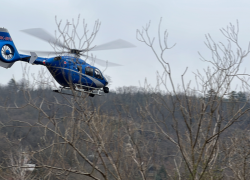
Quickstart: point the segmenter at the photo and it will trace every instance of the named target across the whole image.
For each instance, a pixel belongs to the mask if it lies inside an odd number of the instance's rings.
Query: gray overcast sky
[[[56,30],[55,20],[55,16],[63,20],[75,18],[75,20],[79,14],[88,22],[90,29],[97,18],[102,22],[101,28],[94,43],[97,45],[121,38],[135,44],[137,48],[118,50],[100,51],[94,54],[98,58],[124,65],[120,67],[111,67],[105,72],[112,78],[113,84],[111,88],[122,86],[139,85],[139,81],[143,82],[146,77],[151,85],[155,85],[156,73],[157,70],[162,71],[161,67],[150,50],[145,44],[141,43],[136,40],[136,29],[139,29],[151,20],[151,36],[157,36],[157,28],[160,18],[163,17],[162,26],[163,29],[168,29],[169,35],[169,44],[177,43],[174,49],[167,52],[165,56],[166,60],[170,62],[174,77],[175,83],[180,83],[180,76],[188,65],[189,69],[186,78],[194,81],[192,72],[207,66],[205,63],[200,61],[197,50],[207,57],[211,57],[203,42],[205,39],[204,35],[210,33],[216,42],[223,39],[219,29],[227,26],[230,22],[235,23],[238,18],[240,26],[240,38],[244,49],[250,39],[250,1],[244,0],[231,1],[227,0],[123,0],[29,0],[0,0],[1,11],[0,12],[0,27],[4,27],[8,29],[15,43],[17,49],[38,50],[52,50],[49,44],[22,33],[18,30],[41,27],[52,33]],[[0,69],[0,84],[6,84],[13,75],[17,79],[21,79],[22,73],[21,62],[16,62],[11,69]],[[248,72],[250,63],[249,58],[244,61],[243,66]],[[31,66],[31,72],[37,72],[41,68],[38,66]]]

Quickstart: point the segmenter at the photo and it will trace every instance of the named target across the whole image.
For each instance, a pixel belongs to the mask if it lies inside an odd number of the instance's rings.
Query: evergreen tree
[[[11,88],[16,88],[17,85],[15,79],[11,78],[13,79],[10,79],[9,83],[8,81],[8,87]]]
[[[238,99],[238,93],[237,95],[236,91],[231,91],[228,96],[229,101],[232,102],[236,102]]]
[[[215,99],[215,98],[217,95],[214,89],[210,89],[210,91],[209,89],[206,95],[205,94],[205,99]]]
[[[239,91],[237,95],[238,95],[238,98],[239,102],[246,102],[246,98],[247,100],[246,95],[244,92]]]

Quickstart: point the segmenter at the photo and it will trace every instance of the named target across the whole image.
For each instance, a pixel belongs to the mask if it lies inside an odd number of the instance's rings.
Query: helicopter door
[[[89,76],[93,77],[94,71],[93,73],[93,68],[89,67],[86,67],[85,70],[85,74]],[[88,81],[87,84],[88,86],[92,86],[93,85],[93,81],[90,79],[88,80],[86,81]]]
[[[90,76],[93,77],[93,68],[87,67],[85,69],[85,74]]]

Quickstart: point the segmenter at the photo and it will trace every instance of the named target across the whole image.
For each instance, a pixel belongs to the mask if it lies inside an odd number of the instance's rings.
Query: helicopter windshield
[[[85,74],[91,76],[93,76],[93,68],[87,67],[85,69]]]
[[[95,77],[102,80],[103,78],[101,72],[97,69],[95,69]]]

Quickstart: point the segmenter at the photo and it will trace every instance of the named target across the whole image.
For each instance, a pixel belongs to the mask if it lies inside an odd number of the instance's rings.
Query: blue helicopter
[[[88,59],[92,60],[96,63],[102,66],[119,66],[119,64],[107,62],[103,60],[98,59],[84,55],[85,52],[90,51],[104,50],[113,49],[128,48],[135,47],[134,45],[128,42],[121,39],[97,46],[94,47],[89,50],[85,49],[81,50],[75,49],[71,49],[66,46],[57,40],[43,29],[38,28],[23,30],[22,31],[30,35],[38,38],[47,42],[54,43],[52,44],[67,50],[59,53],[52,51],[36,51],[34,52],[22,50],[21,51],[30,53],[31,55],[19,54],[9,33],[7,29],[3,28],[0,28],[0,66],[5,68],[9,68],[17,61],[22,61],[27,62],[34,65],[42,65],[46,67],[52,75],[57,82],[61,85],[59,89],[53,91],[55,92],[65,94],[69,94],[63,92],[64,88],[66,90],[73,89],[73,91],[88,93],[90,97],[94,97],[96,95],[101,95],[100,92],[109,93],[108,81],[103,75],[99,69],[87,63],[84,60],[80,59],[80,55]],[[50,55],[54,55],[54,57],[46,58],[42,57],[38,57],[36,53],[47,56]]]

